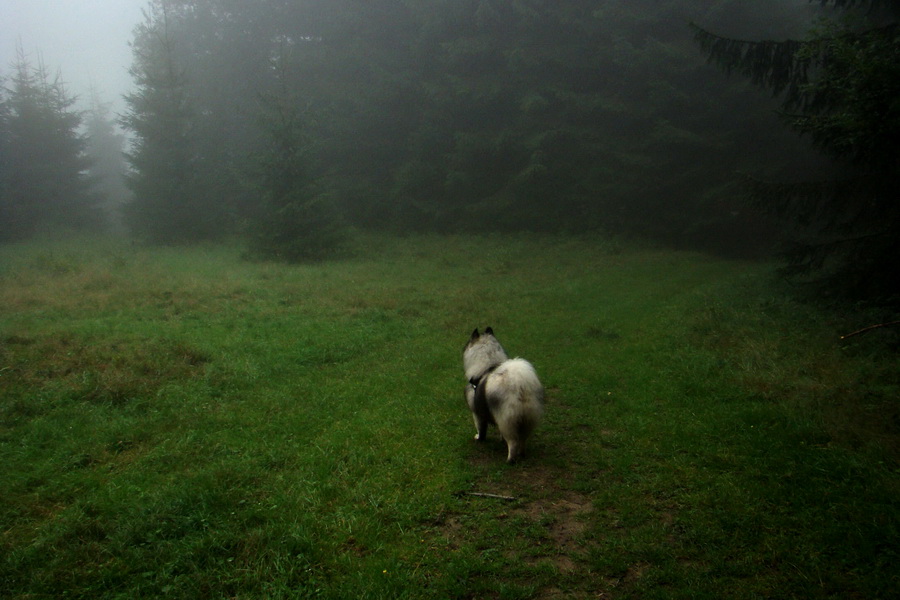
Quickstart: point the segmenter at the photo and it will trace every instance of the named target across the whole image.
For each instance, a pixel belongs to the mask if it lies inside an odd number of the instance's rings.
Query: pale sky
[[[69,93],[79,97],[79,107],[86,108],[89,104],[91,84],[97,89],[102,100],[113,104],[113,111],[120,112],[124,110],[123,94],[132,88],[131,79],[127,71],[131,61],[130,41],[134,27],[143,19],[141,9],[147,5],[147,0],[0,0],[0,73],[8,75],[15,60],[16,45],[20,39],[24,50],[31,63],[36,64],[40,55],[52,74],[60,71]]]

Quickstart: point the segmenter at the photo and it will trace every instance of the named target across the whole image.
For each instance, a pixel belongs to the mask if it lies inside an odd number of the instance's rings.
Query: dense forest
[[[130,133],[128,182],[133,198],[123,216],[133,236],[163,244],[243,235],[256,253],[292,260],[327,254],[352,227],[399,231],[607,231],[633,233],[672,244],[730,253],[766,250],[783,232],[747,199],[755,194],[748,181],[808,182],[832,170],[833,153],[812,151],[816,130],[802,140],[778,119],[795,108],[772,99],[784,90],[736,63],[750,55],[733,44],[727,57],[714,40],[803,38],[814,24],[848,30],[861,25],[840,19],[852,12],[858,20],[891,2],[805,1],[651,0],[508,0],[150,0],[133,39],[133,88],[119,122]],[[28,174],[35,162],[13,147],[27,142],[19,130],[33,100],[66,123],[56,128],[82,161],[90,156],[88,139],[61,85],[22,58],[3,98],[1,152],[20,159],[3,162],[0,237],[10,240],[38,227],[41,214],[62,214],[66,202],[94,208],[119,204],[100,198],[89,165],[71,165],[67,176]],[[73,192],[47,191],[29,198],[18,182],[31,177],[72,181]],[[809,46],[787,46],[786,62],[800,58],[810,70]],[[725,78],[708,59],[749,76]],[[94,110],[93,131],[102,131],[103,115]],[[897,145],[889,140],[882,152],[895,157]]]
[[[795,16],[778,1],[754,20],[734,2],[560,2],[288,2],[275,0],[250,4],[233,1],[156,2],[136,34],[134,72],[138,86],[126,122],[141,140],[134,152],[139,197],[159,198],[143,204],[140,222],[152,238],[172,239],[214,236],[241,222],[256,225],[257,240],[303,237],[309,227],[342,218],[354,225],[405,230],[630,230],[674,240],[719,231],[731,239],[743,211],[736,206],[735,171],[754,170],[790,142],[775,124],[773,106],[763,94],[749,93],[742,81],[731,85],[704,63],[687,26],[691,17],[742,33],[790,27]],[[170,216],[165,223],[154,217],[154,210]]]

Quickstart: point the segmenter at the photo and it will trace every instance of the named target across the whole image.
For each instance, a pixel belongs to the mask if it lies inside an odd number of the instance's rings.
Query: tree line
[[[896,39],[887,34],[866,53],[836,52],[812,40],[853,39],[876,9],[887,12],[893,2],[838,0],[740,2],[736,0],[288,0],[150,0],[133,36],[133,85],[121,123],[131,132],[129,186],[134,198],[124,216],[133,235],[154,242],[182,242],[242,235],[256,254],[294,260],[327,255],[351,227],[401,231],[608,231],[637,233],[670,243],[726,251],[757,249],[782,234],[762,213],[773,206],[775,216],[804,220],[776,199],[798,196],[783,186],[747,185],[748,181],[792,180],[797,191],[820,163],[774,116],[778,103],[748,88],[754,82],[790,97],[780,108],[789,123],[826,151],[834,129],[817,117],[861,98],[808,94],[815,81],[834,87],[848,82],[828,77],[829,56],[840,56],[878,77],[878,65],[896,64]],[[833,16],[803,43],[741,42],[765,31],[780,39],[801,37],[819,9]],[[876,89],[860,110],[876,128],[886,87]],[[4,132],[17,117],[15,79],[3,108]],[[703,58],[703,51],[719,66],[749,77],[724,79]],[[879,155],[890,157],[897,145],[883,135]],[[808,77],[779,79],[776,66]],[[837,19],[837,13],[862,15],[855,22]],[[747,190],[766,201],[747,204]],[[839,161],[854,153],[825,152]],[[17,203],[4,191],[4,206]]]
[[[88,110],[76,109],[77,98],[68,92],[61,73],[51,71],[41,58],[34,63],[20,46],[8,80],[0,79],[0,243],[26,239],[40,232],[51,232],[60,228],[122,232],[125,227],[117,211],[130,194],[125,186],[124,136],[117,128],[108,107],[94,97]]]
[[[764,154],[796,155],[789,139],[771,123],[772,104],[740,82],[722,82],[700,58],[687,26],[690,16],[746,27],[785,28],[799,17],[779,1],[764,2],[769,12],[731,11],[741,3],[636,0],[629,2],[497,0],[328,0],[240,2],[236,0],[153,0],[135,36],[134,91],[125,122],[137,137],[133,153],[136,229],[157,240],[204,238],[241,228],[266,252],[291,244],[300,246],[284,252],[303,254],[303,239],[328,245],[343,224],[405,231],[626,230],[674,241],[756,239],[753,217],[738,202],[734,171],[761,168]],[[761,152],[747,152],[747,137]]]
[[[519,1],[285,0],[151,0],[134,34],[132,74],[135,82],[122,123],[132,136],[129,185],[135,197],[125,217],[134,235],[156,242],[188,241],[243,234],[263,253],[298,257],[334,243],[344,225],[405,231],[514,230],[627,230],[679,242],[717,234],[728,242],[754,224],[738,201],[733,172],[762,165],[761,154],[748,153],[741,136],[750,136],[761,149],[776,150],[787,139],[771,126],[771,104],[736,82],[722,83],[701,60],[686,25],[693,15],[718,23],[754,21],[760,28],[796,18],[772,0],[765,18],[732,11],[737,2],[672,0],[665,2]]]

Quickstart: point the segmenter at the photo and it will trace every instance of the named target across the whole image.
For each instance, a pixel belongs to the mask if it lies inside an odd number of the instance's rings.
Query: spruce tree
[[[123,210],[131,195],[126,184],[127,165],[125,155],[126,138],[116,127],[109,105],[100,101],[97,95],[93,94],[91,108],[87,113],[84,124],[87,137],[86,151],[92,162],[89,174],[94,183],[99,194],[106,227],[115,234],[124,234],[125,229]]]
[[[133,64],[131,70],[137,90],[125,96],[129,107],[121,123],[133,133],[133,145],[128,157],[132,171],[128,182],[134,198],[127,211],[128,223],[135,234],[151,241],[167,243],[188,241],[201,237],[200,229],[204,216],[195,208],[196,194],[195,168],[198,158],[192,132],[194,115],[187,87],[187,75],[179,60],[175,27],[178,6],[169,0],[153,0],[145,13],[145,21],[137,27],[133,44]]]
[[[261,202],[254,212],[254,217],[251,250],[255,255],[292,262],[325,258],[335,251],[347,235],[334,199],[330,194],[322,193],[310,173],[311,155],[309,137],[306,130],[308,119],[306,105],[291,87],[290,64],[290,42],[285,42],[272,62],[272,68],[276,75],[276,86],[274,91],[261,97],[261,114],[260,121],[267,143],[257,156],[258,170],[256,185]]]
[[[726,72],[738,72],[782,99],[782,116],[790,128],[806,136],[825,154],[838,161],[840,176],[828,181],[750,182],[754,201],[793,226],[792,242],[785,251],[785,273],[829,293],[853,298],[897,301],[900,296],[900,265],[896,258],[900,249],[900,202],[896,199],[900,183],[900,46],[900,0],[816,0],[822,5],[836,9],[838,16],[820,22],[804,40],[748,41],[725,38],[695,26],[695,38],[704,52]]]
[[[10,115],[6,92],[5,80],[0,76],[0,241],[4,240],[4,233],[8,227],[4,224],[11,222],[13,215],[13,210],[9,193],[9,165],[11,158],[10,133],[9,129]]]
[[[97,222],[97,201],[87,174],[90,162],[85,152],[86,138],[80,133],[81,115],[74,108],[75,98],[68,94],[60,75],[52,77],[43,62],[34,67],[19,47],[3,116],[4,126],[4,149],[2,204],[0,210],[0,240],[6,240],[26,238],[42,228],[95,226]]]

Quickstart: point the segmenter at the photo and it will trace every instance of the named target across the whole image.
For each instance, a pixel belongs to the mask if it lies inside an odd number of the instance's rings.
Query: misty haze
[[[898,171],[900,55],[899,0],[558,0],[0,0],[0,479],[0,587],[8,597],[410,598],[887,597],[896,585],[898,467],[900,307]]]

